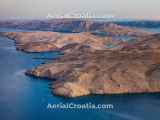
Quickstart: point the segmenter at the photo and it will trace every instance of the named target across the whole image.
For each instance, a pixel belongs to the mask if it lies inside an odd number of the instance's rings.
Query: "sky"
[[[28,18],[29,19],[41,19],[46,18],[47,15],[51,16],[67,14],[83,13],[86,12],[91,13],[97,15],[108,15],[117,18],[125,18],[146,19],[151,19],[160,20],[160,0],[0,0],[0,19]]]

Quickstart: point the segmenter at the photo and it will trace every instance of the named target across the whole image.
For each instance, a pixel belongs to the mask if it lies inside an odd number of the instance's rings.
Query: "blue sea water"
[[[157,29],[153,28],[140,28],[142,29],[149,32],[156,33],[160,33],[160,27],[156,28]]]
[[[66,120],[126,120],[160,120],[160,94],[123,95],[95,95],[75,98],[73,99],[59,97],[51,94],[51,92],[48,86],[50,83],[50,81],[44,79],[40,79],[29,77],[24,74],[25,70],[33,68],[38,65],[46,61],[45,59],[33,59],[40,57],[47,57],[49,58],[54,57],[54,58],[58,57],[59,53],[55,52],[41,53],[37,53],[29,54],[18,51],[16,51],[13,41],[5,37],[0,37],[0,119],[3,120]],[[48,103],[52,104],[67,103],[83,104],[87,103],[98,104],[113,104],[114,108],[112,109],[96,109],[98,110],[90,109],[47,109]]]

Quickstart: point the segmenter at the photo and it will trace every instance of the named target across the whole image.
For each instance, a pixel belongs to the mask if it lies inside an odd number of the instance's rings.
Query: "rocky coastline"
[[[0,33],[0,34],[9,38],[15,40],[17,50],[28,52],[36,52],[53,51],[57,50],[62,51],[64,55],[50,63],[43,64],[31,70],[26,70],[26,75],[29,75],[37,77],[46,78],[53,80],[51,87],[52,92],[57,95],[68,97],[75,97],[93,94],[115,94],[138,93],[151,93],[160,92],[160,34],[153,34],[143,31],[113,24],[110,24],[102,30],[107,32],[107,36],[99,36],[93,35],[91,31],[86,32],[74,33],[65,33],[40,31],[28,32],[12,32]],[[134,42],[124,41],[120,39],[116,41],[113,36],[123,36],[134,37]]]

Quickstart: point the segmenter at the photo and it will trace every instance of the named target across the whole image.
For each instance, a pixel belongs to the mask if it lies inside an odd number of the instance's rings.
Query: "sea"
[[[66,98],[58,96],[53,95],[50,90],[49,85],[52,81],[45,79],[41,79],[27,76],[24,74],[27,69],[31,69],[37,66],[46,62],[50,62],[50,59],[40,59],[43,58],[48,58],[55,59],[61,55],[61,53],[57,52],[30,53],[26,53],[16,50],[14,41],[5,37],[0,36],[0,41],[0,119],[3,120],[160,120],[160,94],[138,94],[116,95],[93,95],[74,98]],[[65,105],[70,104],[79,106],[82,105],[91,104],[96,106],[101,105],[112,105],[112,108],[80,108],[82,107],[75,108],[48,108],[49,103],[51,105]],[[4,28],[0,28],[0,32],[28,32],[28,30],[14,29]],[[160,32],[160,28],[151,29],[147,28],[142,28],[156,33]]]

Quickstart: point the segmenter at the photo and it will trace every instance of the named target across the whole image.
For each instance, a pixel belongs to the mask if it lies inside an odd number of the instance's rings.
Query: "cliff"
[[[38,66],[34,69],[26,71],[26,74],[37,77],[47,78],[53,80],[51,87],[51,89],[54,94],[69,97],[74,97],[92,94],[113,94],[136,93],[143,93],[160,92],[160,34],[152,34],[136,29],[121,26],[113,24],[109,24],[103,28],[105,29],[97,29],[96,32],[104,32],[108,33],[104,36],[92,34],[94,32],[67,33],[47,32],[38,31],[30,32],[11,32],[1,33],[1,35],[6,36],[14,40],[16,44],[18,50],[29,52],[38,52],[59,50],[65,53],[63,56],[55,60],[45,64]],[[131,39],[135,39],[131,42],[121,40],[121,36],[131,37]],[[93,24],[89,24],[87,28],[89,29]],[[115,39],[116,36],[120,37],[119,40]]]
[[[11,39],[15,40],[17,50],[19,50],[27,52],[40,52],[49,51],[58,50],[70,44],[76,44],[74,43],[80,44],[87,45],[96,50],[100,50],[107,49],[107,45],[113,44],[111,45],[119,47],[125,42],[118,40],[113,40],[113,38],[111,37],[105,36],[107,37],[101,37],[93,35],[90,33],[85,32],[79,33],[68,33],[68,34],[53,32],[44,32],[36,31],[34,32],[13,32],[1,33],[1,35],[6,36]]]
[[[113,94],[136,93],[145,93],[160,92],[160,35],[153,35],[149,36],[138,41],[131,45],[125,45],[122,49],[113,51],[108,49],[109,50],[100,50],[92,51],[86,46],[76,45],[70,49],[74,49],[74,52],[68,52],[62,57],[52,63],[41,65],[32,70],[27,71],[26,73],[33,76],[49,78],[54,80],[52,86],[51,86],[53,93],[59,95],[69,97],[74,97],[92,94]]]
[[[71,33],[64,33],[44,31],[23,32],[12,32],[0,33],[1,35],[6,36],[14,40],[15,40],[17,49],[20,50],[27,52],[38,52],[51,51],[59,49],[65,46],[65,45],[77,43],[90,46],[91,47],[97,50],[103,50],[109,48],[119,48],[123,46],[124,41],[119,38],[118,39],[115,37],[127,37],[131,39],[140,38],[150,35],[151,33],[146,32],[141,30],[127,27],[125,27],[111,23],[108,23],[99,25],[98,23],[89,21],[81,21],[80,26],[81,27],[75,27],[73,22],[79,22],[77,21],[59,21],[51,23],[56,25],[54,26],[65,28],[63,27],[72,28],[72,32],[76,29],[84,29],[81,31],[87,31],[89,32]],[[70,27],[72,24],[75,28]],[[19,25],[17,26],[21,26],[21,24]],[[92,29],[94,30],[96,31],[92,31]]]

